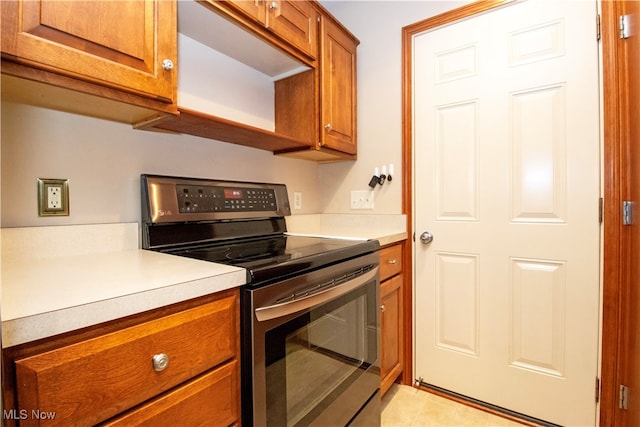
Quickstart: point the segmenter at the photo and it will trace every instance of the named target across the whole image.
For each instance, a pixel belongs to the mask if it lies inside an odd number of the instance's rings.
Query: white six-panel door
[[[543,420],[569,426],[594,425],[596,420],[595,381],[597,376],[599,312],[599,226],[600,164],[598,53],[595,1],[527,0],[418,35],[413,45],[415,260],[415,377],[427,383]],[[426,230],[435,236],[431,244],[420,244],[419,235]]]

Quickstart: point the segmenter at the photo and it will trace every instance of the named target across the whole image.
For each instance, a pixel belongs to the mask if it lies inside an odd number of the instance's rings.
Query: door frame
[[[636,204],[640,185],[637,174],[638,165],[637,154],[630,156],[628,152],[634,149],[632,132],[638,132],[638,125],[633,114],[638,114],[640,92],[637,75],[639,67],[635,58],[632,64],[628,63],[629,43],[636,43],[634,58],[638,55],[638,34],[634,34],[629,42],[619,38],[619,16],[628,13],[624,1],[603,0],[601,6],[602,48],[603,60],[604,144],[604,232],[602,326],[600,426],[635,426],[640,420],[637,404],[637,394],[629,401],[637,406],[622,411],[619,406],[619,385],[626,384],[631,391],[639,386],[640,366],[637,347],[640,333],[637,328],[640,305],[638,298],[638,273],[637,260],[640,235],[637,219],[629,226],[622,224],[621,206],[624,200],[633,200]]]
[[[619,208],[622,202],[622,188],[625,178],[620,153],[621,147],[619,123],[623,113],[618,103],[618,87],[620,78],[617,74],[618,48],[616,44],[618,21],[617,0],[603,0],[601,4],[601,37],[603,84],[602,99],[604,115],[603,128],[603,189],[604,203],[602,228],[604,237],[602,251],[603,260],[601,314],[602,341],[600,359],[601,372],[600,391],[600,425],[615,426],[617,421],[618,389],[620,382],[621,361],[626,361],[624,348],[619,346],[623,343],[618,333],[624,323],[622,304],[622,298],[628,290],[630,284],[622,281],[624,272],[629,263],[623,256],[621,236],[621,217]],[[406,227],[409,238],[405,243],[405,258],[403,268],[406,275],[404,294],[404,370],[402,376],[402,384],[413,384],[413,241],[415,237],[413,226],[414,203],[413,198],[413,126],[412,45],[413,37],[419,33],[506,5],[518,0],[480,0],[404,27],[402,33],[402,209],[407,219]],[[596,37],[596,25],[594,21],[594,37]]]

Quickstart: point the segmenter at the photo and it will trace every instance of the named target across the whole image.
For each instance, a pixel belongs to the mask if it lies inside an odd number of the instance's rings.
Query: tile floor
[[[382,427],[411,427],[444,426],[460,427],[473,426],[497,427],[508,426],[519,426],[523,425],[455,402],[409,386],[394,384],[384,397],[382,403]]]

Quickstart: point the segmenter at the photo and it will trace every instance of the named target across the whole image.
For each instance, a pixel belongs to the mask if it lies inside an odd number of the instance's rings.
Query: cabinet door
[[[50,1],[13,0],[1,2],[2,22],[1,47],[3,56],[25,64],[57,73],[116,88],[171,103],[175,97],[175,70],[163,70],[162,63],[165,58],[176,62],[177,25],[176,20],[176,5],[174,1],[152,0],[94,1],[60,0]]]
[[[324,18],[322,27],[321,50],[321,100],[322,104],[321,113],[321,142],[323,146],[350,154],[356,154],[356,50],[358,42],[330,19]]]
[[[316,59],[318,46],[317,32],[318,24],[318,12],[311,2],[283,0],[281,1],[268,1],[269,12],[267,18],[267,26],[275,33],[311,57]]]
[[[381,284],[381,363],[381,391],[383,395],[391,386],[402,370],[402,291],[403,275],[397,275]]]
[[[266,8],[264,0],[226,0],[226,2],[231,4],[237,9],[243,12],[243,14],[249,17],[262,24],[262,25],[266,25]]]

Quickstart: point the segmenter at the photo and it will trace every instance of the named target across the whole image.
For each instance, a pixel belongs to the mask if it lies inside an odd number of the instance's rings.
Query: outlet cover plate
[[[295,192],[293,193],[294,197],[293,204],[293,209],[297,210],[302,209],[302,193],[300,192]]]
[[[67,179],[48,179],[38,178],[38,216],[69,216],[69,185]],[[59,198],[59,203],[51,204],[53,206],[50,206],[49,197],[52,193],[51,189],[55,193],[57,198]]]
[[[351,209],[374,209],[374,192],[367,190],[362,191],[353,190],[351,193],[351,201],[350,205]]]

